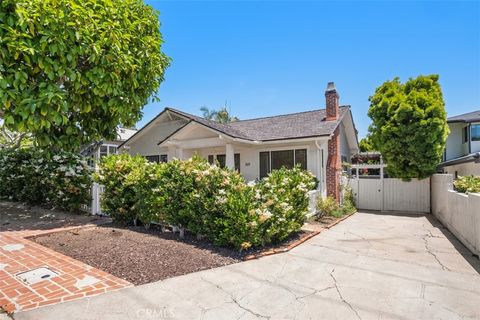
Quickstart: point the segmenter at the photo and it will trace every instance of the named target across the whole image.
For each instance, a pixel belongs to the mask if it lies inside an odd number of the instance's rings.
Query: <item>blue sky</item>
[[[334,81],[340,94],[340,104],[351,104],[360,138],[366,134],[370,120],[367,115],[369,105],[368,98],[381,83],[397,76],[404,80],[422,74],[439,73],[448,115],[454,115],[480,109],[480,1],[474,1],[372,1],[339,2],[316,1],[305,2],[199,1],[190,2],[145,0],[160,12],[161,29],[165,42],[163,50],[173,61],[159,90],[160,102],[147,105],[144,110],[144,118],[138,123],[139,128],[166,107],[175,107],[187,112],[201,114],[199,108],[204,105],[213,108],[222,107],[227,100],[231,113],[243,119],[324,108],[324,92],[328,81]]]

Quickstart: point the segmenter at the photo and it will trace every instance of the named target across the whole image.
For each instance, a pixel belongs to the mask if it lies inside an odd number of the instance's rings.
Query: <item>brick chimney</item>
[[[328,154],[326,172],[326,179],[327,195],[335,198],[339,203],[340,199],[340,181],[341,177],[340,134],[338,126],[328,141]],[[337,120],[339,116],[339,96],[336,90],[334,82],[329,82],[325,93],[326,101],[326,120],[328,121]]]
[[[326,102],[326,119],[327,121],[334,120],[338,119],[339,113],[339,96],[336,90],[336,88],[334,82],[329,82],[327,86],[327,88],[325,92]]]

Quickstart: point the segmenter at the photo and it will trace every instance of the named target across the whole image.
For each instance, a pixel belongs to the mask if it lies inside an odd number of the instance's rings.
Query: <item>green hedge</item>
[[[461,176],[456,180],[454,182],[454,187],[456,191],[464,193],[480,193],[480,176]]]
[[[0,150],[0,199],[24,202],[34,205],[40,205],[59,208],[67,210],[76,211],[83,205],[89,203],[92,179],[90,171],[84,159],[75,153],[60,152],[55,154],[34,148],[24,149],[8,149]]]
[[[308,197],[307,192],[315,187],[315,179],[311,174],[298,168],[289,170],[283,169],[274,172],[257,184],[247,184],[241,175],[236,172],[213,165],[198,157],[187,160],[174,160],[167,163],[151,164],[139,156],[119,155],[103,158],[96,178],[97,182],[106,186],[102,202],[103,209],[119,222],[128,223],[138,220],[147,225],[151,222],[170,224],[186,229],[195,234],[205,236],[218,245],[231,245],[241,249],[283,240],[293,232],[298,231],[305,221],[305,215],[308,209]]]

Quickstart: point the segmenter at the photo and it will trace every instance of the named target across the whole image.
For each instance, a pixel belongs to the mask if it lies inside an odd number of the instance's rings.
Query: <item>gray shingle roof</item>
[[[326,113],[325,109],[315,110],[290,114],[260,118],[238,121],[227,124],[221,124],[214,121],[205,119],[201,117],[186,113],[182,111],[170,108],[166,108],[191,120],[199,123],[235,138],[239,138],[254,141],[267,141],[293,139],[323,136],[327,136],[332,134],[345,115],[349,110],[351,106],[342,106],[340,109],[340,117],[335,121],[325,121]]]
[[[480,110],[479,110],[471,112],[460,115],[451,117],[448,118],[448,122],[467,122],[467,123],[471,122],[475,122],[480,121]]]

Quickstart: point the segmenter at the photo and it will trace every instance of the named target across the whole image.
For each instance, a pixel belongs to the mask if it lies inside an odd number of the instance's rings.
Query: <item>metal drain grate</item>
[[[41,267],[39,268],[20,273],[16,275],[20,280],[28,284],[33,284],[46,280],[53,278],[59,275],[55,272],[45,267]]]

